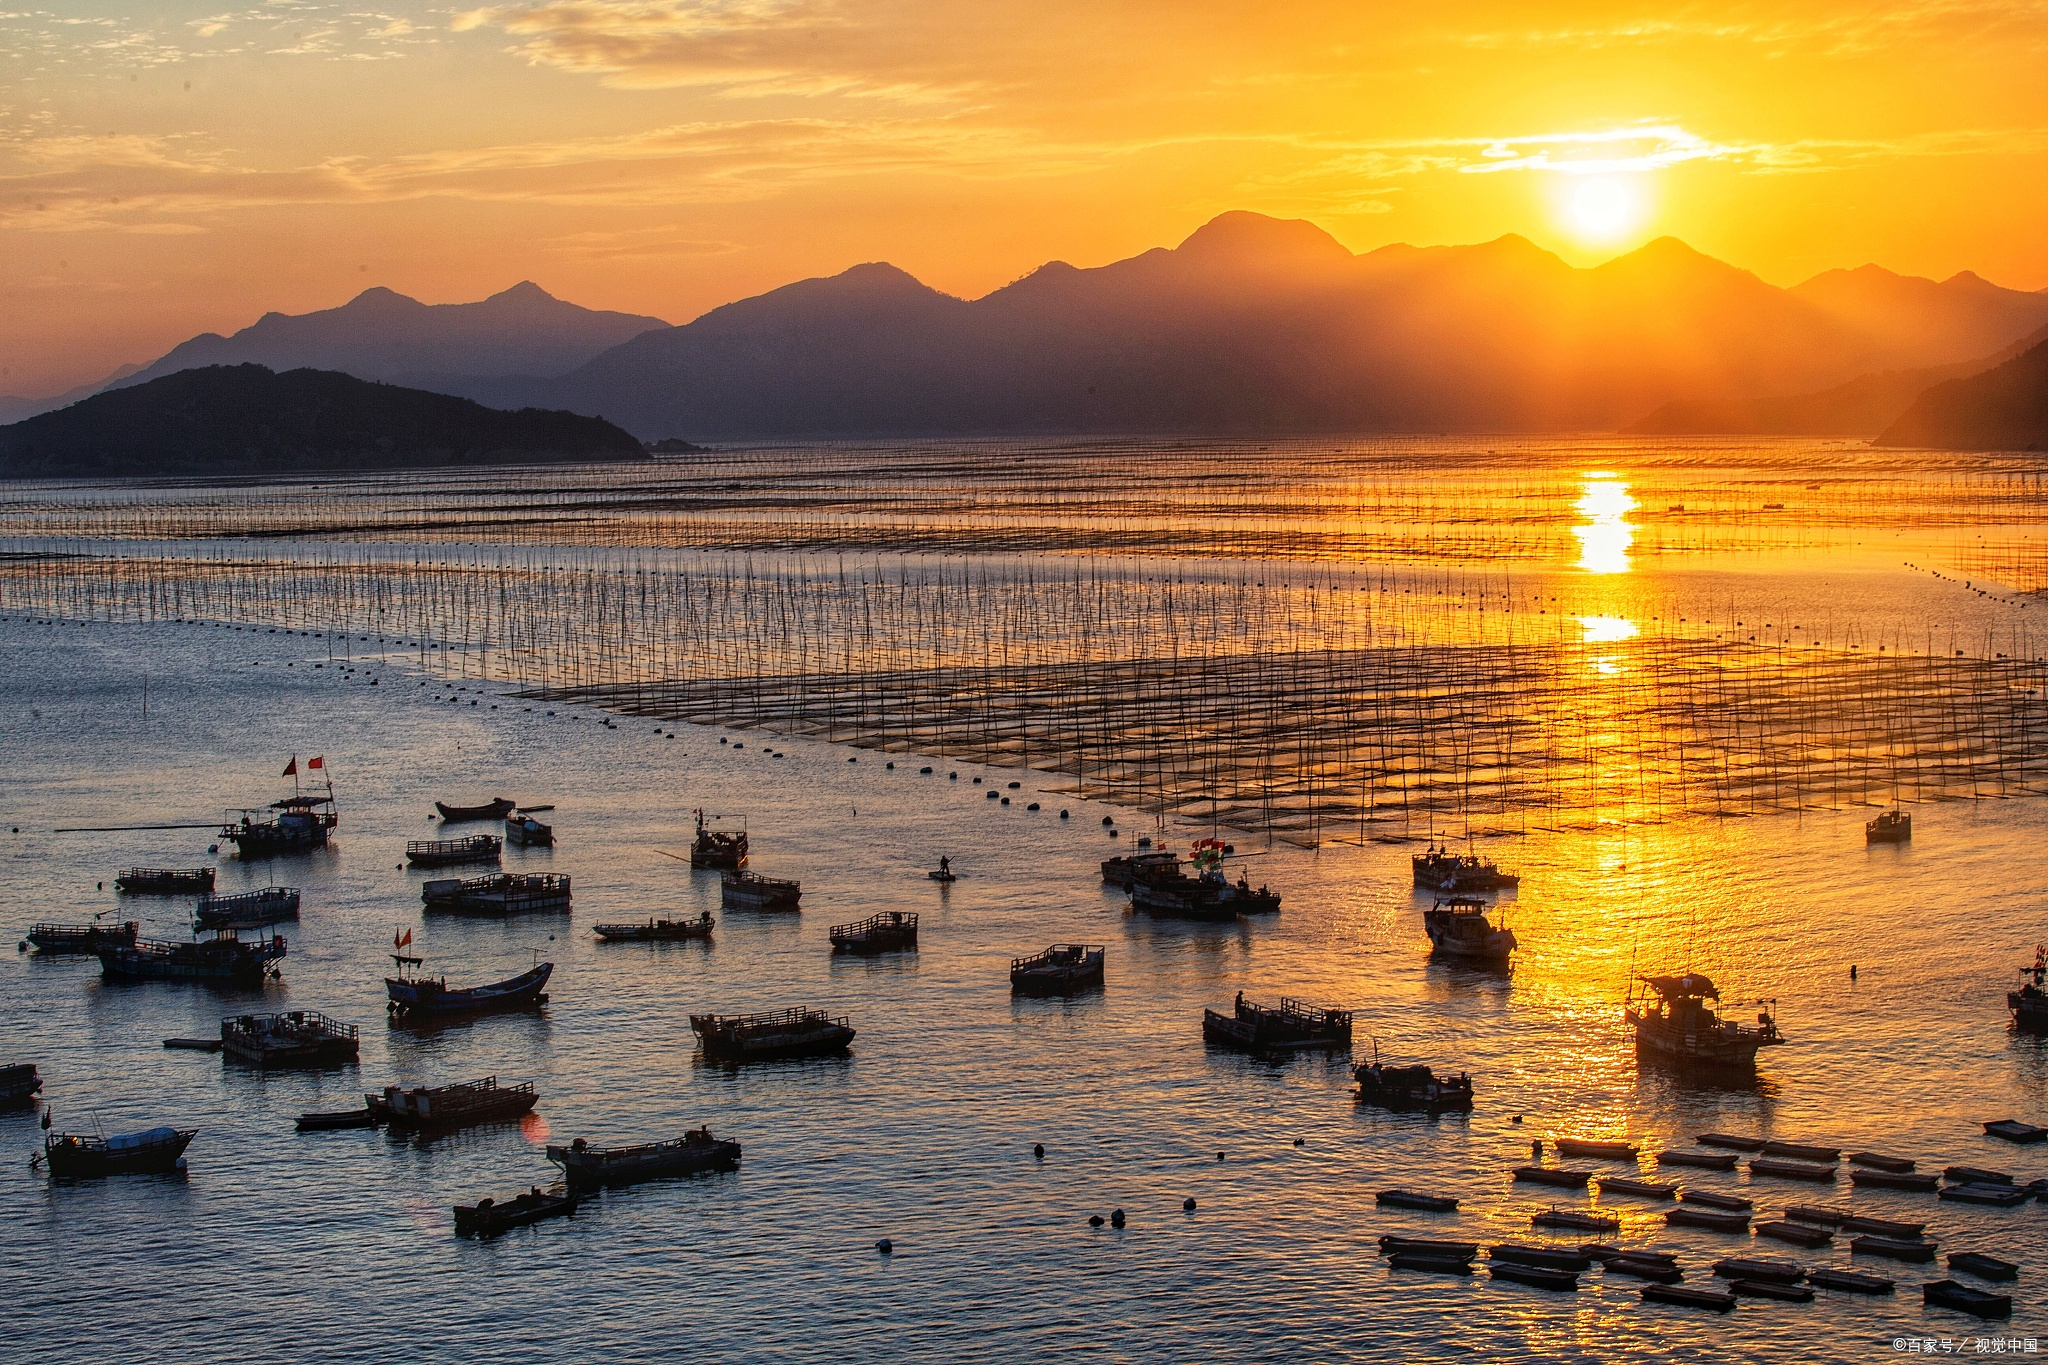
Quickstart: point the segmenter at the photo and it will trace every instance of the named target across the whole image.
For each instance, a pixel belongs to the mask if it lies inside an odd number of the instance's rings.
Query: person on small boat
[[[939,871],[942,876],[950,876],[950,860],[948,856],[942,855],[939,861]]]

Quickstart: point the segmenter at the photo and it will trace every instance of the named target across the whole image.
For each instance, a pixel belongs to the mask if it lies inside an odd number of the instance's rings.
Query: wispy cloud
[[[1487,141],[1480,150],[1480,159],[1458,166],[1461,173],[1476,174],[1510,171],[1549,171],[1575,175],[1644,172],[1697,160],[1744,160],[1759,155],[1759,147],[1717,143],[1673,124],[1516,135]]]

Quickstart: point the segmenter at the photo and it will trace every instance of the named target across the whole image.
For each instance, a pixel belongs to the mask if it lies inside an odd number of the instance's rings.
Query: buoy
[[[849,757],[847,761],[851,764],[852,763],[858,763],[858,757]]]
[[[1007,806],[1011,804],[1010,798],[1006,796],[1001,798],[1001,804]]]
[[[1849,974],[1853,982],[1857,979],[1858,971],[1856,964],[1852,964],[1849,970]]]
[[[981,784],[983,779],[977,776],[972,779],[972,783],[976,785]]]
[[[1109,1220],[1112,1227],[1121,1228],[1125,1226],[1127,1220],[1124,1212],[1120,1207],[1113,1210]]]
[[[1007,784],[1010,789],[1019,789],[1021,786],[1021,782],[1017,781],[1012,781]]]
[[[1298,1137],[1293,1140],[1293,1145],[1298,1148],[1305,1146],[1305,1139]]]
[[[885,1255],[893,1253],[893,1242],[889,1239],[885,1238],[877,1241],[875,1245],[877,1251]]]
[[[1041,808],[1040,803],[1032,802],[1027,805],[1026,809],[1030,811],[1037,811]]]
[[[1219,1150],[1216,1154],[1216,1159],[1220,1162],[1225,1160],[1225,1153]]]
[[[929,775],[933,773],[933,768],[929,766],[925,766],[920,769],[920,775]]]
[[[1182,1206],[1184,1211],[1193,1212],[1197,1207],[1197,1202],[1193,1197],[1185,1198]]]
[[[986,799],[998,799],[1000,794],[994,791],[990,791],[986,793]],[[1007,798],[1002,799],[1007,800]]]
[[[1112,817],[1105,815],[1102,819],[1101,824],[1105,827],[1111,827],[1115,823]]]
[[[1109,837],[1115,839],[1119,837],[1119,831],[1112,829],[1109,832]]]
[[[1062,809],[1059,813],[1059,818],[1065,820],[1069,818],[1069,811],[1066,809]]]
[[[100,891],[104,891],[104,881],[96,883],[96,889]]]
[[[890,761],[885,765],[888,770],[893,770],[895,767],[894,761]]]
[[[1511,1117],[1511,1124],[1521,1124],[1523,1121],[1523,1115],[1518,1114]]]
[[[1033,1151],[1035,1158],[1042,1161],[1045,1155],[1045,1149],[1043,1144],[1034,1144]]]
[[[1100,1215],[1091,1215],[1088,1221],[1089,1226],[1096,1228],[1102,1227],[1104,1220]]]
[[[1539,1139],[1531,1142],[1531,1155],[1532,1159],[1540,1161],[1543,1150],[1543,1141]]]

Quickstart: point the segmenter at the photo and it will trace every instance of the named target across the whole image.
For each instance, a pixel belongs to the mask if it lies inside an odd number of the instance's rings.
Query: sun
[[[1646,204],[1642,190],[1633,180],[1602,176],[1575,179],[1567,188],[1563,204],[1564,216],[1573,234],[1584,242],[1596,244],[1614,242],[1635,230],[1645,216]]]

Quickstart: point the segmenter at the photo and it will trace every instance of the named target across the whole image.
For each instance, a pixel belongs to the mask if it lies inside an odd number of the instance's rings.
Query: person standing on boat
[[[950,876],[950,860],[948,856],[942,855],[939,861],[939,870],[942,876]]]

